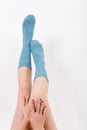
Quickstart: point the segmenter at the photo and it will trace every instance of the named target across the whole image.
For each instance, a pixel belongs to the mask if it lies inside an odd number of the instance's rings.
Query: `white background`
[[[46,64],[49,76],[50,83],[49,88],[49,100],[50,104],[57,126],[59,130],[87,130],[87,1],[85,0],[42,0],[13,0],[15,1],[9,0],[0,1],[0,130],[9,130],[10,128],[12,119],[16,104],[18,87],[17,82],[17,70],[18,60],[20,53],[22,45],[22,37],[21,28],[22,22],[25,16],[29,14],[34,14],[36,18],[36,25],[35,29],[34,38],[39,40],[43,45],[45,50]]]

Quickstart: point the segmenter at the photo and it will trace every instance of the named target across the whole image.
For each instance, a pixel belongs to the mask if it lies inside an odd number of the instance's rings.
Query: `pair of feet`
[[[23,46],[21,54],[19,61],[18,69],[20,67],[26,66],[24,67],[30,67],[28,68],[32,69],[31,58],[31,53],[32,53],[34,61],[36,68],[34,79],[35,80],[38,76],[42,76],[46,78],[48,81],[47,73],[45,67],[44,54],[42,45],[39,41],[35,40],[32,40],[33,38],[35,23],[35,17],[33,15],[29,15],[26,17],[25,18],[23,22],[22,28],[23,36]]]
[[[26,123],[30,124],[31,128],[34,130],[44,130],[44,127],[46,115],[46,106],[43,100],[41,99],[40,98],[36,104],[35,100],[29,101],[29,97],[25,98],[24,96],[24,106],[23,110],[24,114],[24,119],[28,122]]]

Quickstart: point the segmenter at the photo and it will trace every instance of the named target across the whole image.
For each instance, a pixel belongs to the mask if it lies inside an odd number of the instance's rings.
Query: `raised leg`
[[[45,66],[44,55],[44,51],[42,45],[42,44],[35,40],[34,40],[30,43],[31,51],[31,52],[33,56],[34,61],[36,68],[33,87],[31,94],[30,100],[34,99],[37,105],[37,101],[41,98],[45,102],[47,107],[47,111],[45,124],[44,128],[45,126],[45,130],[57,130],[56,125],[51,112],[49,105],[47,96],[48,90],[48,78]]]
[[[46,130],[57,130],[57,129],[53,116],[49,105],[47,96],[48,90],[48,82],[47,81],[44,77],[40,76],[42,77],[38,77],[35,81],[33,85],[33,90],[32,88],[31,96],[30,100],[34,99],[36,102],[37,104],[37,101],[41,98],[45,103],[47,107],[46,117],[45,126],[44,125],[45,129]]]
[[[47,111],[45,125],[45,130],[57,130],[57,127],[54,119],[49,105],[48,98],[45,99],[45,100],[47,107]]]
[[[18,92],[18,97],[17,102],[16,109],[12,123],[11,130],[13,130],[17,129],[20,124],[22,121],[24,117],[23,112],[23,101],[24,95],[26,98],[29,94],[30,96],[31,90],[31,85],[32,87],[31,82],[31,70],[27,67],[21,67],[20,69],[19,67],[18,74],[18,83],[19,87]]]
[[[29,15],[24,19],[22,27],[23,37],[23,45],[22,50],[20,56],[18,67],[18,87],[19,85],[18,93],[18,97],[16,109],[12,123],[11,130],[15,130],[22,121],[24,116],[23,113],[23,106],[24,96],[25,98],[29,95],[30,97],[31,89],[31,68],[32,70],[31,62],[30,47],[30,41],[32,40],[33,34],[35,23],[35,19],[33,15]]]

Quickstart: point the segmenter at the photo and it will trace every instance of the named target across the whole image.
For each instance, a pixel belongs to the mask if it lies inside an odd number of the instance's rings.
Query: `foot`
[[[40,76],[41,76],[47,79],[48,82],[48,78],[45,66],[44,55],[44,51],[41,43],[40,42],[36,40],[32,40],[30,43],[30,46],[31,52],[33,56],[34,61],[36,68],[34,80],[34,82],[36,78]]]
[[[23,22],[22,28],[23,36],[23,43],[26,44],[24,43],[29,43],[32,39],[34,30],[35,22],[35,17],[33,15],[29,15],[26,17],[25,18]]]
[[[29,15],[26,17],[25,18],[23,22],[22,28],[23,36],[23,45],[20,57],[19,62],[18,68],[21,67],[30,67],[28,68],[32,69],[31,62],[30,46],[30,44],[29,44],[32,39],[34,30],[35,23],[35,19],[33,15]]]

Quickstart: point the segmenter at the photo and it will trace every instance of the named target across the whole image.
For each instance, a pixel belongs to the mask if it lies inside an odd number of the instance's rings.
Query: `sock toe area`
[[[29,15],[25,17],[24,22],[31,23],[35,24],[33,23],[35,23],[35,19],[34,15]]]
[[[35,17],[33,15],[29,15],[25,17],[22,25],[23,41],[23,43],[29,43],[32,39],[34,31],[35,23]]]

